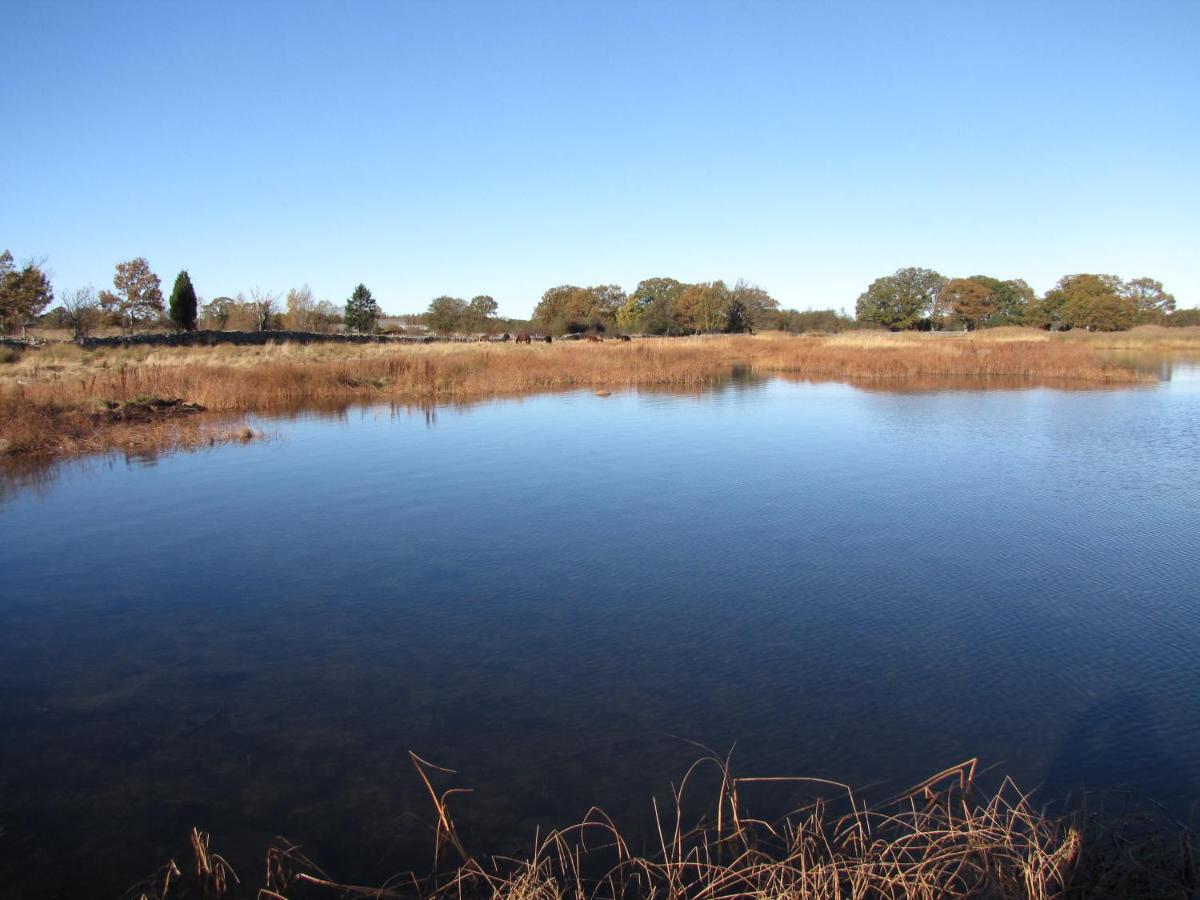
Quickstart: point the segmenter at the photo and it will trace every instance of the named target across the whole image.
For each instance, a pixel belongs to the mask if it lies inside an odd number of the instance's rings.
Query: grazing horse
[[[511,336],[508,332],[504,332],[501,339],[503,342],[507,342],[511,340]]]
[[[483,335],[478,338],[478,342],[490,342],[491,339],[489,335]]]
[[[552,341],[552,336],[548,334],[546,335],[545,335],[543,339],[545,343],[550,344]]]
[[[598,343],[603,341],[598,335],[590,334],[585,337],[586,341],[590,342],[594,342]]]
[[[527,332],[519,332],[516,337],[516,341],[518,344],[522,343],[527,344],[531,344],[531,335]]]
[[[630,342],[631,338],[629,335],[623,334],[618,335],[618,340],[624,342]]]

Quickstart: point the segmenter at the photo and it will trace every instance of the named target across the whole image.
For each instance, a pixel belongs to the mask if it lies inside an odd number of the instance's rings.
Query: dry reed
[[[293,844],[282,840],[268,852],[258,899],[291,900],[308,897],[443,898],[486,897],[508,900],[659,897],[669,900],[721,900],[735,897],[807,900],[883,900],[887,898],[1020,898],[1028,900],[1075,897],[1188,897],[1197,887],[1191,832],[1166,820],[1125,819],[1103,823],[1085,811],[1055,816],[1039,810],[1007,778],[991,793],[976,785],[976,760],[951,767],[878,807],[868,807],[847,786],[818,778],[735,778],[727,760],[709,756],[694,765],[675,789],[666,813],[653,803],[656,841],[648,852],[636,852],[605,813],[593,808],[579,824],[538,837],[521,858],[472,856],[457,835],[448,800],[462,789],[438,790],[432,779],[450,772],[409,754],[435,808],[433,875],[405,874],[376,889],[339,882],[322,871]],[[129,894],[144,900],[181,900],[189,896],[220,897],[234,876],[226,863],[208,850],[207,837],[192,832],[197,874],[190,887],[174,860]],[[781,820],[770,822],[751,816],[743,795],[752,789],[779,789],[785,785],[810,787],[814,798]],[[711,766],[720,784],[710,810],[692,824],[685,817],[685,796],[698,771]]]
[[[85,351],[74,345],[49,345],[0,368],[0,446],[12,453],[68,455],[142,444],[170,448],[211,442],[216,434],[207,423],[155,422],[138,430],[94,415],[101,404],[148,398],[182,398],[226,417],[251,413],[284,413],[380,401],[424,405],[572,389],[611,390],[634,387],[699,389],[722,381],[736,366],[753,373],[850,380],[903,387],[906,380],[936,377],[1071,384],[1131,384],[1143,378],[1130,367],[1107,361],[1085,342],[1052,340],[1043,332],[1000,330],[982,335],[952,336],[860,332],[830,337],[735,336],[522,346],[498,344],[382,345],[282,345],[181,348],[132,347]]]

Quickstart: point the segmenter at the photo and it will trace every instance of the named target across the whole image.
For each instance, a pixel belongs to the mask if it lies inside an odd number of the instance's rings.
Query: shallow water
[[[477,850],[511,850],[539,827],[576,820],[597,803],[635,833],[703,745],[732,754],[738,772],[831,777],[887,795],[972,756],[1053,797],[1078,786],[1132,789],[1186,815],[1200,788],[1200,368],[1176,364],[1155,387],[1114,390],[868,390],[846,385],[742,380],[700,395],[570,393],[415,414],[381,408],[263,423],[273,440],[147,461],[70,464],[10,490],[0,507],[0,882],[22,894],[118,893],[182,848],[194,824],[253,878],[272,835],[287,834],[337,877],[367,882],[431,862],[430,816],[406,751],[455,769],[475,792],[454,802],[464,835]]]

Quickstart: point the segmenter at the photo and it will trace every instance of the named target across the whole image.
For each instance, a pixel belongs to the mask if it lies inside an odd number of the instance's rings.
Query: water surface
[[[732,757],[741,774],[808,774],[893,793],[946,766],[974,756],[1051,797],[1077,786],[1132,789],[1185,814],[1200,790],[1200,388],[1196,369],[1176,365],[1156,387],[1114,390],[871,390],[845,385],[741,380],[702,395],[572,393],[417,414],[379,408],[265,423],[272,441],[143,461],[73,464],[10,491],[0,506],[0,882],[24,894],[118,893],[180,849],[195,824],[253,878],[272,835],[287,834],[336,876],[368,883],[431,860],[430,817],[406,751],[455,769],[475,793],[458,800],[460,826],[475,849],[510,851],[540,827],[573,821],[600,804],[634,832],[704,744]]]

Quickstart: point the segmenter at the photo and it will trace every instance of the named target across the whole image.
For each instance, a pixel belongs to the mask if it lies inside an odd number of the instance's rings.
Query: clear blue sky
[[[850,307],[871,279],[905,265],[929,266],[949,275],[1024,277],[1040,292],[1064,274],[1085,271],[1157,277],[1188,307],[1200,302],[1200,2],[713,3],[21,2],[5,0],[0,85],[7,125],[0,147],[0,244],[19,258],[47,256],[57,287],[109,286],[115,262],[145,255],[167,285],[186,267],[203,297],[310,284],[318,297],[343,302],[357,282],[366,282],[388,312],[420,311],[438,294],[493,294],[507,315],[527,315],[546,288],[561,283],[634,285],[643,277],[751,279],[769,289],[786,307]]]

